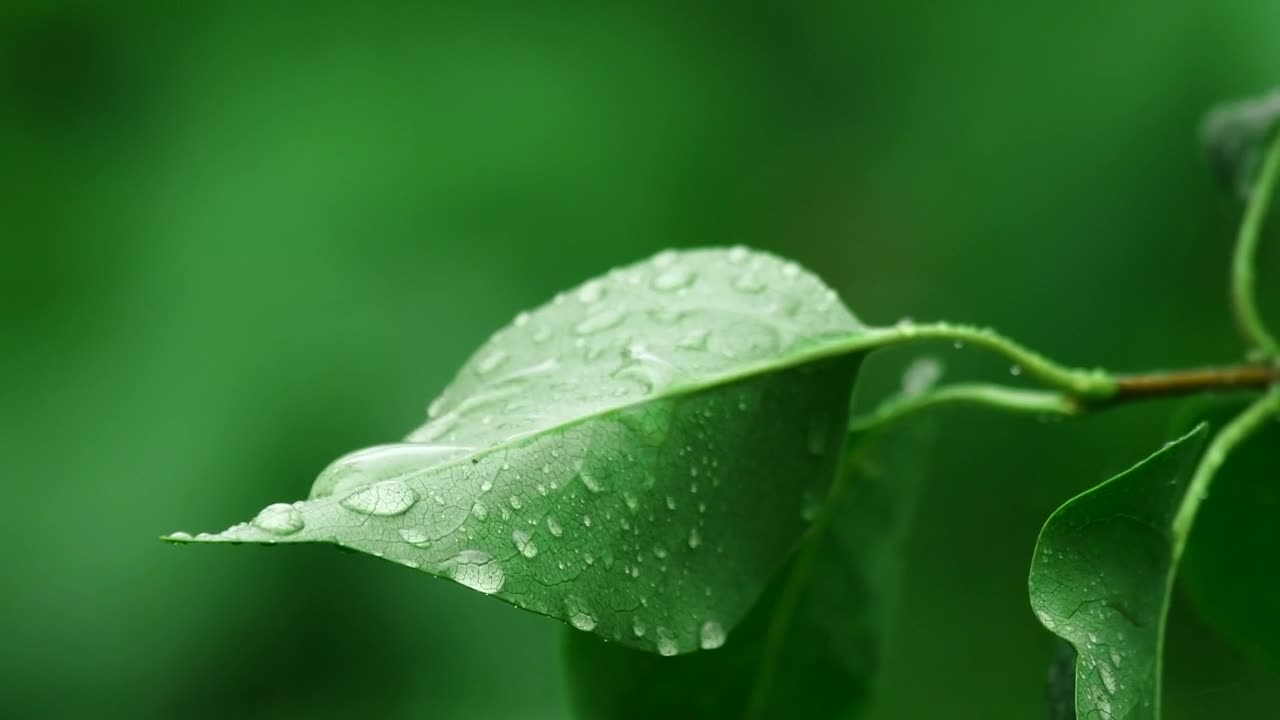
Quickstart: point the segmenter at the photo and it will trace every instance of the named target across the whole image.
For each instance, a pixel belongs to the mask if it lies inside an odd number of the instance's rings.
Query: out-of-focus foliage
[[[1280,11],[1268,2],[891,4],[653,9],[577,4],[299,6],[272,1],[191,6],[29,2],[6,6],[0,26],[0,205],[5,221],[0,253],[0,438],[6,462],[0,706],[15,717],[375,717],[562,718],[567,706],[555,623],[414,572],[321,548],[227,552],[162,546],[154,538],[179,526],[224,527],[248,508],[294,497],[338,453],[399,435],[489,330],[579,279],[668,246],[742,243],[774,250],[819,271],[870,322],[936,317],[992,323],[1065,361],[1136,369],[1222,361],[1236,342],[1227,318],[1225,271],[1238,208],[1213,182],[1194,140],[1204,107],[1276,84]],[[1170,407],[1156,404],[1060,425],[942,412],[935,472],[909,542],[905,585],[874,719],[931,718],[953,711],[996,720],[1039,716],[1052,644],[1025,604],[1027,557],[1043,518],[1064,499],[1128,466],[1135,449],[1163,443]],[[1224,647],[1175,596],[1166,681],[1168,718],[1268,717],[1280,701],[1275,680]],[[969,351],[943,349],[948,374],[1009,379],[1007,368]],[[905,354],[891,351],[866,363],[865,398],[896,385]],[[1266,307],[1280,307],[1274,230],[1259,263]]]

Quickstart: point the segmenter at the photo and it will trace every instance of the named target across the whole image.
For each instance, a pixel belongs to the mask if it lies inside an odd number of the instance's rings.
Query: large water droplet
[[[721,647],[724,643],[726,639],[725,632],[719,623],[714,621],[705,621],[701,627],[700,634],[700,645],[702,649],[713,649]]]
[[[418,494],[411,488],[399,480],[385,480],[357,490],[341,500],[340,504],[347,509],[367,515],[384,516],[393,516],[402,514],[412,507],[419,499]]]
[[[276,535],[288,535],[303,529],[304,521],[300,512],[290,504],[284,503],[276,503],[266,507],[253,519],[252,524],[263,530]]]
[[[571,604],[569,614],[569,622],[576,628],[583,631],[592,631],[596,626],[596,620],[594,616],[580,607]]]
[[[598,478],[589,472],[585,471],[581,471],[579,474],[579,478],[585,487],[590,491],[594,493],[599,493],[604,489]]]
[[[491,594],[501,589],[505,579],[504,573],[497,561],[487,554],[478,550],[463,550],[451,560],[448,566],[449,578],[480,593]]]
[[[625,311],[617,307],[602,310],[588,316],[574,327],[574,332],[580,335],[591,335],[611,328],[619,324],[625,316]]]
[[[538,553],[538,549],[532,537],[527,531],[518,528],[513,531],[512,536],[513,542],[520,553],[527,558],[534,558]]]
[[[478,520],[483,520],[487,518],[487,507],[481,502],[477,500],[474,503],[471,510],[471,514]]]
[[[597,280],[593,280],[585,284],[578,290],[577,295],[579,301],[585,304],[591,304],[597,302],[603,298],[605,293],[605,288],[603,283]]]
[[[557,520],[552,516],[548,515],[545,521],[549,532],[556,537],[561,537],[563,533],[563,528]]]
[[[189,541],[194,539],[192,535],[185,531],[174,531],[168,536],[170,540]]]
[[[425,545],[429,543],[429,536],[425,531],[419,528],[403,528],[399,530],[400,537],[407,543],[417,546]]]
[[[672,292],[687,287],[693,283],[696,278],[696,273],[685,266],[673,266],[655,276],[652,282],[653,288],[661,292]]]
[[[658,637],[657,646],[659,653],[664,656],[673,656],[679,653],[679,649],[677,643],[670,635],[669,631],[662,627],[658,627],[657,630]]]

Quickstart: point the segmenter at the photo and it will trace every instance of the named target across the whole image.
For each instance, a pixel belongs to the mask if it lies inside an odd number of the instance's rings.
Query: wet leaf
[[[1075,708],[1078,718],[1153,720],[1159,717],[1161,657],[1165,624],[1176,565],[1173,520],[1205,443],[1207,426],[1202,425],[1130,469],[1069,501],[1052,514],[1041,531],[1031,566],[1029,586],[1032,607],[1043,625],[1075,647]]]
[[[582,718],[723,717],[848,717],[866,704],[873,690],[885,636],[896,603],[902,549],[924,475],[932,433],[931,426],[914,420],[852,438],[841,490],[832,498],[825,518],[722,649],[668,661],[574,632],[567,639],[568,666],[575,707]]]
[[[591,281],[516,319],[477,351],[430,408],[428,422],[398,443],[361,450],[338,460],[319,476],[307,501],[269,506],[254,519],[220,533],[170,538],[212,542],[331,542],[444,577],[516,605],[637,648],[669,655],[717,647],[732,633],[809,526],[808,510],[830,487],[861,354],[848,348],[867,331],[817,278],[789,262],[739,248],[665,253]]]

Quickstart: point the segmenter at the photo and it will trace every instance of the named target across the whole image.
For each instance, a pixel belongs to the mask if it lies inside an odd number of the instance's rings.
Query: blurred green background
[[[783,253],[820,272],[869,323],[910,317],[988,322],[1064,361],[1130,370],[1231,360],[1239,349],[1226,312],[1226,268],[1238,207],[1214,182],[1195,142],[1199,116],[1210,104],[1280,82],[1280,7],[1270,2],[998,2],[983,3],[826,3],[625,9],[593,3],[364,4],[347,7],[254,1],[175,9],[164,4],[32,2],[6,6],[0,31],[0,297],[0,440],[6,460],[0,607],[0,713],[8,717],[562,718],[567,714],[557,625],[441,580],[328,548],[179,548],[155,540],[168,530],[218,530],[271,502],[302,497],[323,465],[348,450],[398,437],[421,421],[428,401],[487,334],[560,288],[667,247],[741,243]],[[904,595],[875,718],[1041,718],[1051,639],[1029,612],[1024,581],[1037,529],[1056,504],[1154,450],[1169,434],[1167,403],[1057,425],[959,410],[944,413],[937,469],[918,515]],[[1170,717],[1279,717],[1280,688],[1215,640],[1180,596],[1175,608],[1167,696]],[[948,377],[1010,377],[998,361],[942,346]],[[915,350],[877,357],[866,376],[868,394],[891,386]],[[1262,274],[1280,286],[1275,242]]]

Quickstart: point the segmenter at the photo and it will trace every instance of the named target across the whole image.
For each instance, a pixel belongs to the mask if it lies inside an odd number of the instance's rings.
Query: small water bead
[[[553,516],[547,515],[545,522],[549,532],[556,537],[561,537],[563,534],[563,528]]]
[[[697,549],[702,543],[702,537],[697,527],[690,529],[688,540],[688,545],[690,549]]]
[[[522,500],[517,496],[514,495],[509,497],[509,503],[513,509],[519,510],[522,506]]]
[[[486,506],[478,500],[473,505],[471,511],[472,515],[479,520],[483,520],[487,518],[488,511]]]
[[[1009,370],[1010,374],[1016,377],[1022,375],[1023,369],[1020,365],[1016,365],[1011,366]]]
[[[429,538],[426,532],[419,528],[400,528],[399,533],[402,540],[412,545],[419,546],[428,544]]]
[[[516,327],[524,327],[528,322],[531,316],[529,312],[525,311],[521,311],[513,318],[513,325]]]
[[[793,262],[785,262],[781,269],[781,274],[788,279],[793,279],[799,275],[801,269]]]
[[[491,594],[499,591],[505,582],[505,575],[498,562],[486,553],[478,550],[463,550],[451,560],[448,566],[448,576],[456,582],[484,594]]]
[[[517,549],[524,557],[532,559],[538,554],[538,549],[530,533],[522,529],[516,528],[512,534],[512,539]]]
[[[661,546],[654,546],[653,552],[656,558],[661,559],[665,559],[667,556],[667,550]]]
[[[767,289],[767,281],[754,271],[750,270],[736,277],[732,283],[732,287],[737,291],[752,294],[757,294],[762,292]]]
[[[493,485],[489,479],[485,479],[482,483],[480,487],[481,492],[485,493],[492,489]]]
[[[671,267],[677,261],[679,256],[675,251],[669,250],[665,250],[655,255],[652,260],[654,266],[660,269]]]
[[[696,273],[684,266],[673,266],[654,277],[652,287],[656,290],[662,292],[673,292],[690,286],[696,278]]]
[[[611,307],[589,315],[574,327],[574,332],[579,335],[591,335],[614,327],[622,321],[626,314],[624,310],[618,307]]]
[[[501,350],[494,350],[484,356],[477,362],[476,369],[477,374],[483,376],[491,373],[505,363],[509,357],[505,351]]]
[[[718,622],[712,621],[705,621],[701,627],[700,632],[700,647],[703,649],[713,649],[721,647],[724,643],[726,639],[726,635],[722,627]]]
[[[592,525],[592,520],[590,515],[584,515],[582,519],[584,526],[589,527]]]
[[[635,617],[632,624],[633,634],[638,638],[643,638],[647,632],[647,628],[644,622],[639,617]]]
[[[596,619],[589,613],[578,610],[571,613],[569,619],[571,624],[576,628],[583,631],[592,631],[596,626]]]
[[[730,263],[735,264],[740,264],[746,260],[749,254],[748,250],[744,247],[740,246],[734,246],[728,251],[727,256]]]
[[[624,501],[627,508],[633,513],[638,510],[638,499],[633,494],[629,493],[624,493]]]
[[[704,329],[690,332],[677,342],[677,348],[688,350],[706,350],[710,336],[710,331]]]
[[[263,530],[273,534],[282,536],[296,533],[304,527],[304,521],[300,512],[290,504],[284,503],[275,503],[266,507],[252,520],[252,524]]]
[[[402,514],[411,508],[419,499],[418,493],[399,480],[386,480],[360,489],[343,498],[339,503],[345,508],[362,514],[378,516],[394,516]]]
[[[677,506],[676,501],[673,496],[666,496],[666,505],[668,509],[674,511]]]

